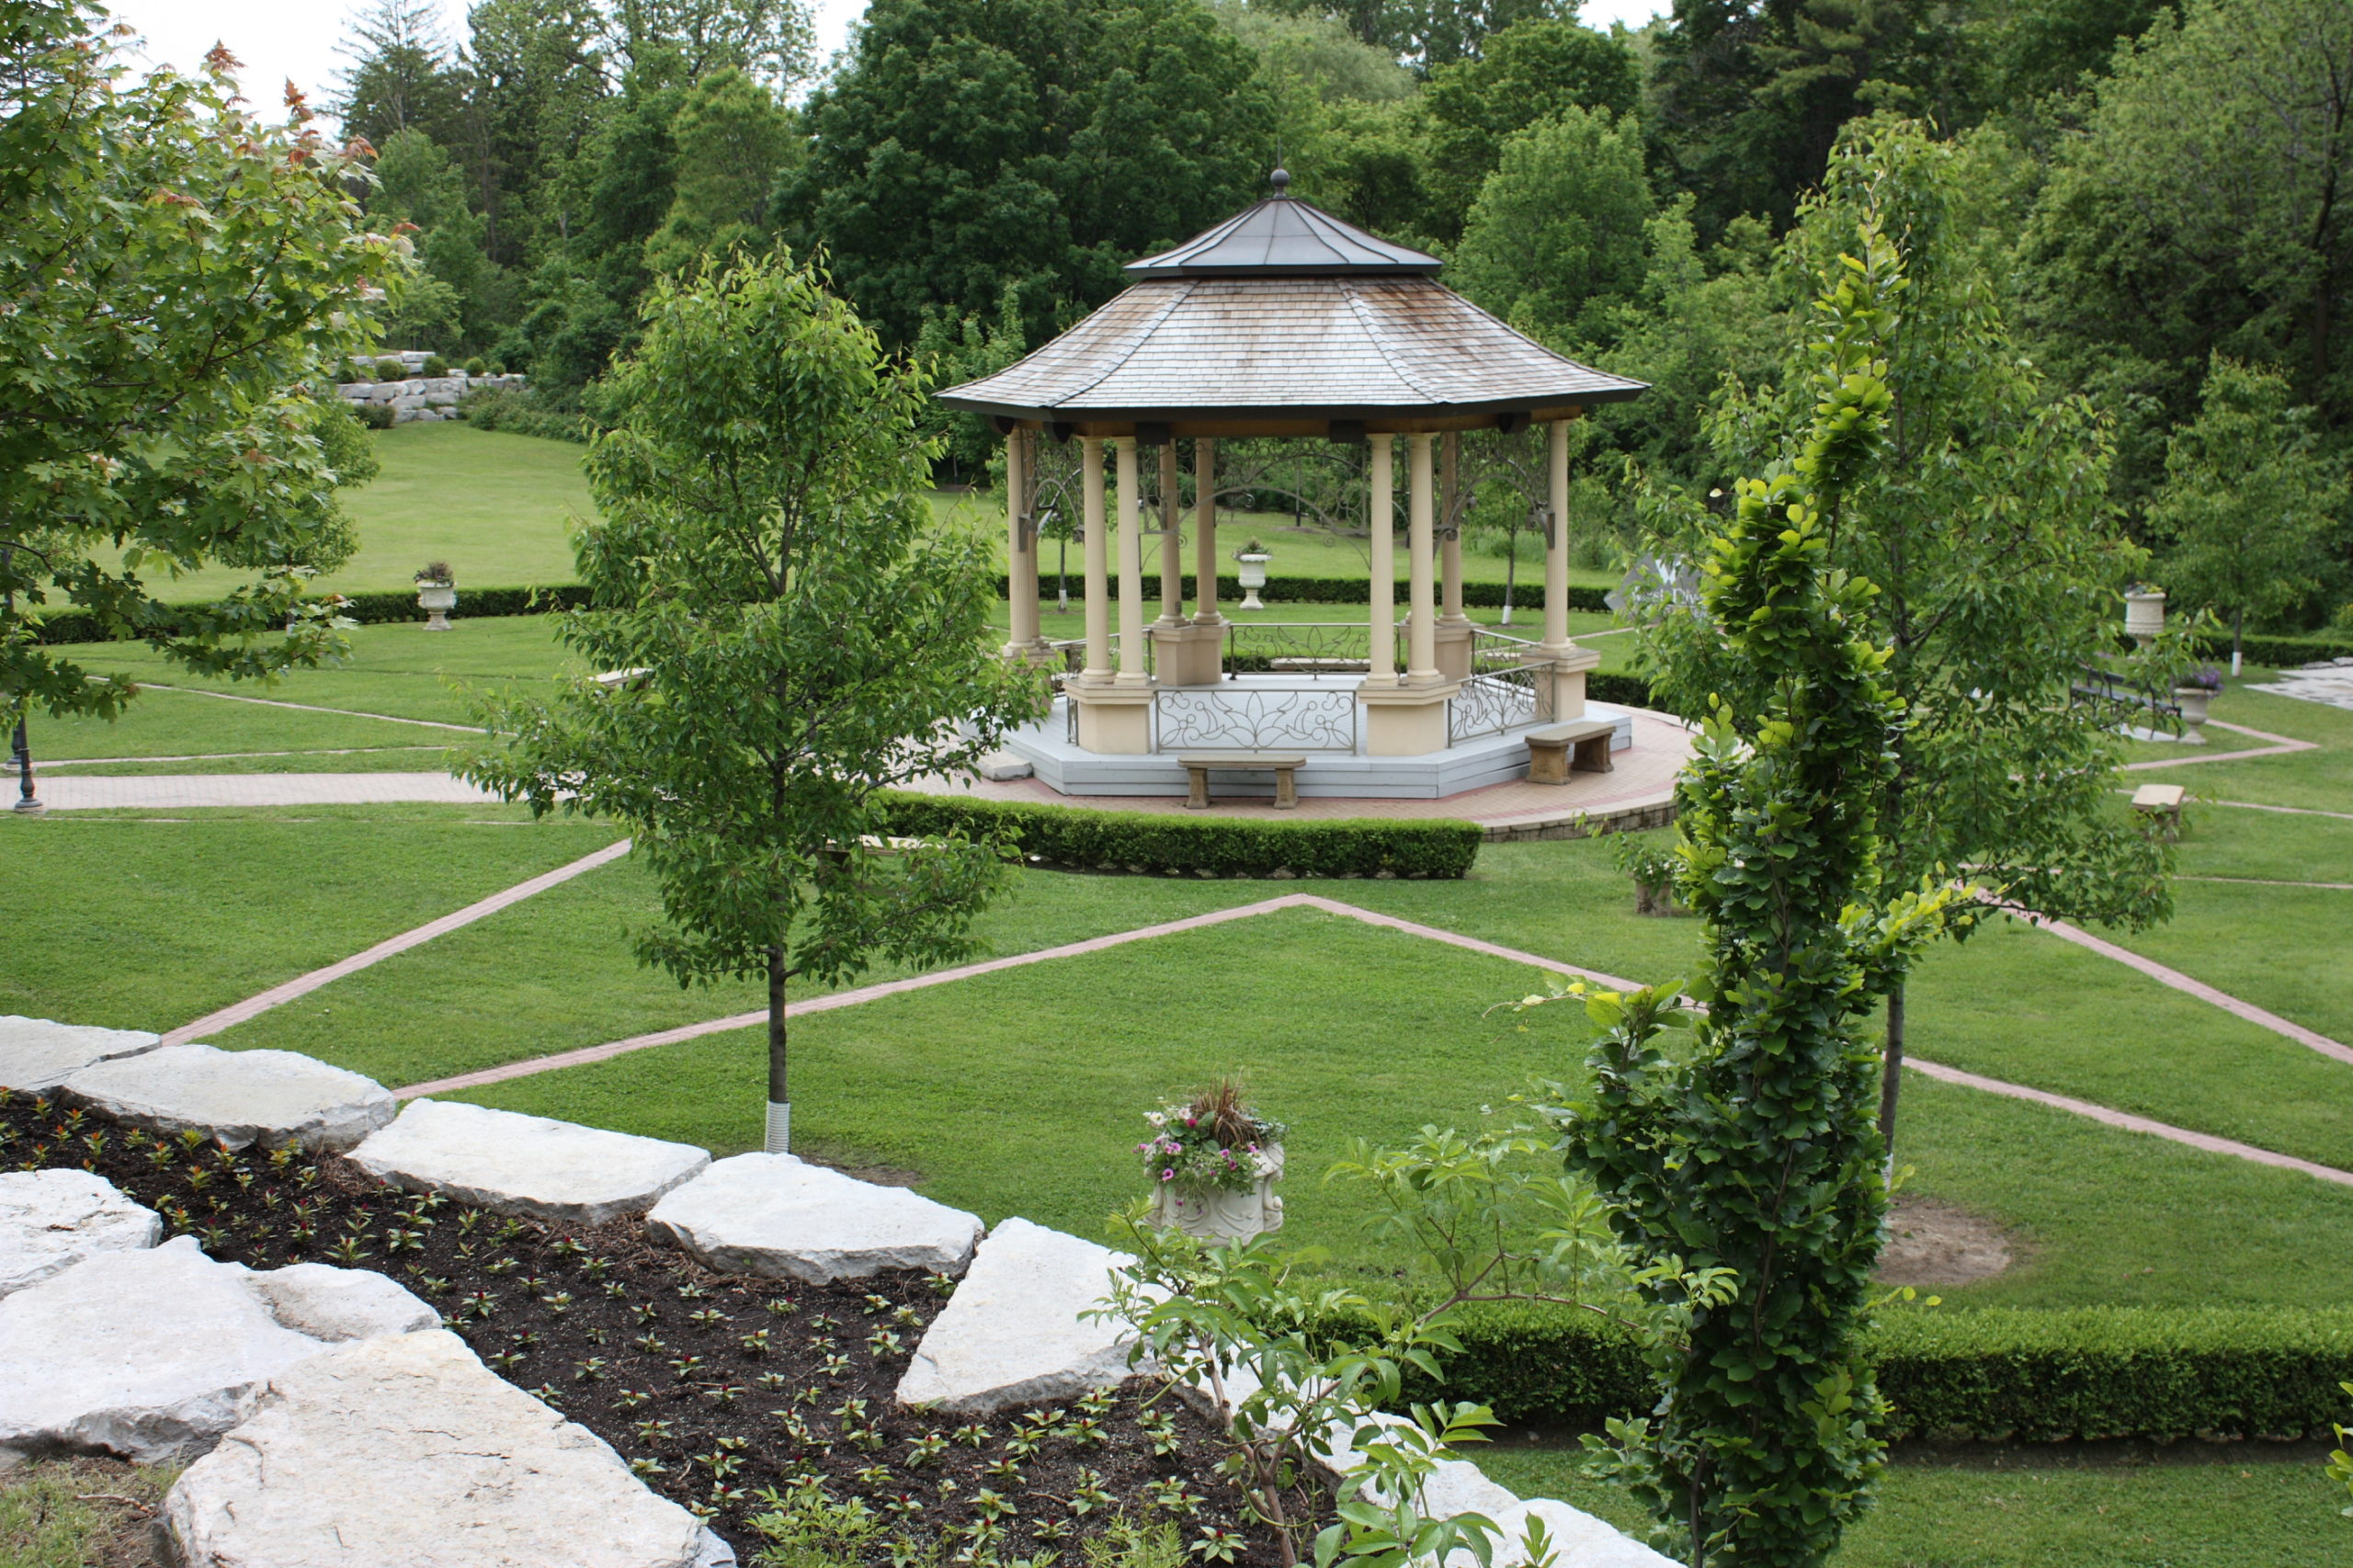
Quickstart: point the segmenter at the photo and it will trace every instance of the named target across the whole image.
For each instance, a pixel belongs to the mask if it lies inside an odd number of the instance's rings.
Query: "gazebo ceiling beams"
[[[1021,427],[1039,431],[1060,443],[1080,437],[1107,438],[1129,437],[1148,447],[1162,445],[1173,438],[1263,437],[1325,439],[1341,444],[1360,444],[1373,435],[1437,434],[1490,429],[1514,435],[1531,425],[1570,421],[1584,415],[1584,406],[1483,410],[1447,415],[1426,413],[1384,417],[1350,415],[1324,416],[1311,413],[1196,415],[1163,419],[1113,417],[1051,420],[994,413],[989,417],[992,429],[1003,436]]]

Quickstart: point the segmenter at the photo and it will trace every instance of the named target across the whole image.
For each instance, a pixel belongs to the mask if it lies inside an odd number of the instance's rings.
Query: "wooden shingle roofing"
[[[1179,434],[1241,433],[1331,422],[1360,423],[1373,429],[1459,426],[1515,416],[1557,419],[1586,404],[1635,398],[1647,385],[1591,369],[1553,353],[1426,276],[1349,271],[1332,275],[1221,276],[1146,279],[1131,288],[1060,336],[1006,369],[937,394],[943,404],[1010,420],[1045,422],[1110,435],[1137,424],[1180,426]]]

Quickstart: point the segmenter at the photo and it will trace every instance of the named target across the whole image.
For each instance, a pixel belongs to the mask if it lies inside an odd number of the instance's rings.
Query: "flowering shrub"
[[[1282,1140],[1285,1125],[1262,1118],[1241,1099],[1237,1085],[1226,1081],[1188,1103],[1168,1103],[1144,1115],[1151,1135],[1135,1146],[1149,1180],[1195,1188],[1249,1189],[1263,1173],[1261,1153]]]

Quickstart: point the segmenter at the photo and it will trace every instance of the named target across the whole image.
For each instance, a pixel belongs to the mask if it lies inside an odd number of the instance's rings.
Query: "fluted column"
[[[1439,510],[1438,526],[1441,537],[1441,624],[1451,625],[1468,624],[1462,604],[1462,557],[1461,537],[1460,457],[1461,433],[1449,430],[1440,437]]]
[[[1039,576],[1034,524],[1031,514],[1032,494],[1028,431],[1017,426],[1007,435],[1006,463],[1008,548],[1007,552],[1007,589],[1009,638],[1002,652],[1008,658],[1030,658],[1043,653],[1040,621]]]
[[[1132,437],[1111,437],[1117,466],[1118,550],[1120,626],[1117,682],[1122,686],[1142,685],[1148,680],[1145,669],[1145,638],[1142,576],[1142,573],[1136,443]]]
[[[1571,648],[1568,631],[1568,564],[1569,430],[1566,421],[1556,421],[1549,428],[1550,504],[1552,522],[1548,532],[1545,560],[1545,601],[1542,642],[1546,650],[1561,652]]]
[[[1113,677],[1110,644],[1106,507],[1102,438],[1081,437],[1086,653],[1082,680],[1088,685],[1108,684]]]
[[[1199,437],[1195,442],[1196,473],[1196,612],[1192,619],[1199,625],[1218,625],[1222,619],[1218,608],[1218,577],[1220,566],[1216,537],[1215,439]]]
[[[1433,583],[1434,500],[1432,491],[1432,436],[1424,432],[1408,435],[1409,468],[1409,549],[1410,602],[1408,681],[1419,685],[1437,684],[1440,677],[1436,662],[1436,608]]]
[[[1370,539],[1369,682],[1386,682],[1394,678],[1393,585],[1393,437],[1384,433],[1371,436],[1368,517]]]

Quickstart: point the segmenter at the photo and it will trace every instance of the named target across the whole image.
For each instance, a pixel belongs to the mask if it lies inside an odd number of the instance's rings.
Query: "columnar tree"
[[[594,604],[564,620],[562,639],[607,678],[577,678],[553,698],[496,704],[487,715],[513,742],[469,759],[466,776],[539,812],[573,812],[626,822],[660,884],[664,922],[636,935],[638,956],[686,983],[764,978],[768,994],[768,1149],[789,1148],[786,993],[791,980],[842,981],[881,958],[926,964],[962,953],[970,923],[1006,873],[994,846],[959,840],[891,841],[883,791],[926,773],[970,764],[1037,704],[1033,678],[1006,670],[991,652],[987,608],[996,597],[984,545],[934,526],[925,490],[930,448],[915,432],[926,400],[924,380],[886,361],[874,336],[812,271],[761,258],[658,283],[647,298],[642,347],[612,378],[618,426],[593,442],[585,465],[602,518],[579,531],[575,555]]]
[[[2059,394],[2021,349],[2006,321],[1990,268],[1972,248],[1977,232],[1970,153],[1905,122],[1881,120],[1852,127],[1782,249],[1784,278],[1809,278],[1832,266],[1857,222],[1880,217],[1901,247],[1908,289],[1885,346],[1892,425],[1879,461],[1858,479],[1846,520],[1824,540],[1832,562],[1878,588],[1857,613],[1891,652],[1885,676],[1907,710],[1874,804],[1896,885],[1967,872],[2010,900],[2049,915],[2142,926],[2169,915],[2171,847],[2118,808],[2110,790],[2119,744],[2112,710],[2069,700],[2083,668],[2114,648],[2120,591],[2143,566],[2108,502],[2109,422],[2083,398]],[[1797,302],[1783,316],[1780,384],[1727,392],[1710,420],[1716,458],[1728,470],[1762,461],[1812,405],[1818,309]],[[1673,607],[1649,636],[1664,686],[1688,712],[1722,695],[1742,714],[1762,712],[1771,679],[1744,661],[1715,616]],[[1892,1146],[1907,1023],[1901,974],[1889,983],[1882,1132]],[[1668,554],[1694,552],[1715,526],[1702,507],[1688,506],[1659,543]]]
[[[1872,585],[1836,566],[1834,541],[1853,524],[1856,494],[1881,458],[1893,406],[1887,359],[1904,283],[1894,249],[1868,215],[1820,295],[1802,417],[1761,477],[1736,482],[1730,513],[1706,538],[1699,596],[1734,658],[1755,674],[1753,710],[1718,706],[1678,786],[1680,890],[1705,923],[1703,970],[1689,991],[1707,1005],[1688,1051],[1665,1054],[1654,1041],[1672,991],[1642,993],[1609,1006],[1590,1096],[1562,1118],[1568,1159],[1610,1199],[1614,1225],[1641,1265],[1731,1268],[1738,1278],[1731,1301],[1695,1313],[1688,1338],[1653,1348],[1661,1397],[1653,1415],[1610,1425],[1618,1468],[1696,1567],[1819,1564],[1866,1503],[1883,1452],[1871,1423],[1881,1405],[1859,1348],[1885,1206],[1875,1125],[1876,1056],[1863,1027],[1875,995],[1937,927],[1949,892],[1890,892],[1883,869],[1879,801],[1893,774],[1904,712],[1870,613]]]
[[[351,353],[368,345],[374,290],[400,281],[395,241],[361,233],[345,182],[363,174],[358,157],[324,143],[295,98],[286,126],[265,125],[236,96],[233,60],[217,51],[196,78],[163,72],[131,82],[90,28],[96,8],[79,0],[27,0],[0,13],[0,710],[114,715],[136,689],[31,642],[33,619],[66,604],[88,612],[108,634],[135,637],[199,672],[256,677],[315,661],[339,646],[327,611],[300,602],[309,570],[335,565],[351,546],[333,496],[354,449],[348,414],[324,386]],[[201,606],[165,604],[155,595],[169,579],[214,562],[249,571],[252,581]]]

